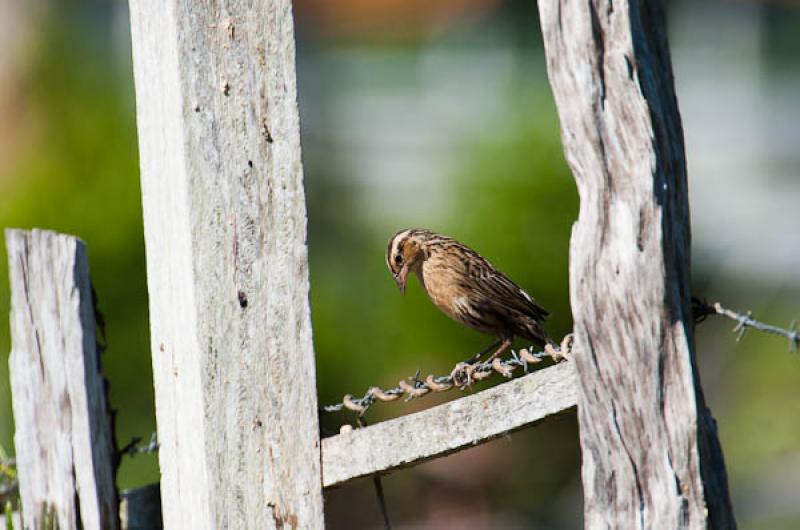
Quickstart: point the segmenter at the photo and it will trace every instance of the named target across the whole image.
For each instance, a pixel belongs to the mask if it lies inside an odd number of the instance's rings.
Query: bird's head
[[[424,243],[431,232],[420,229],[404,229],[392,236],[389,240],[386,253],[386,263],[400,290],[404,293],[408,275],[419,267],[425,258]]]

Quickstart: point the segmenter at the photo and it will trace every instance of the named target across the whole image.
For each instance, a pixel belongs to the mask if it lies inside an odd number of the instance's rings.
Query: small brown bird
[[[489,362],[510,347],[515,337],[521,337],[542,345],[554,344],[541,326],[548,314],[532,297],[475,251],[451,238],[425,229],[412,228],[399,231],[389,239],[386,255],[386,262],[400,290],[404,293],[409,273],[414,272],[433,303],[449,317],[476,330],[496,336],[499,340],[469,361],[474,362],[490,350],[497,347]]]

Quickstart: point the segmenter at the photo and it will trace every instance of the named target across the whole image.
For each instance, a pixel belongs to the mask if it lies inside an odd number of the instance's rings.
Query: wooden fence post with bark
[[[14,439],[24,528],[113,530],[119,527],[114,465],[116,448],[113,441],[111,420],[96,340],[94,307],[86,248],[83,242],[74,237],[41,230],[6,230],[11,293],[11,326],[12,350],[9,360],[13,408],[16,427]]]
[[[540,0],[539,5],[549,76],[558,109],[565,153],[580,193],[580,215],[573,229],[570,251],[571,302],[575,326],[579,421],[582,451],[586,528],[732,528],[736,526],[728,494],[725,468],[713,419],[705,404],[694,359],[693,319],[690,302],[690,227],[683,134],[674,88],[663,10],[660,0],[626,1],[598,0]]]
[[[216,2],[131,0],[131,16],[155,392],[164,525],[168,528],[324,528],[314,358],[311,336],[306,237],[306,216],[301,164],[292,7],[290,0],[269,0]]]

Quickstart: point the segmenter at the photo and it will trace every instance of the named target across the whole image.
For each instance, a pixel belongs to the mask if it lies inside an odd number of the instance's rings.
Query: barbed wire
[[[433,392],[443,392],[456,388],[462,389],[470,387],[474,383],[496,374],[510,379],[516,369],[521,368],[527,374],[530,365],[542,362],[547,356],[557,361],[566,359],[571,349],[573,339],[571,333],[562,339],[561,346],[555,347],[548,344],[543,351],[533,352],[527,349],[522,349],[518,352],[511,350],[512,357],[507,359],[496,358],[492,361],[471,364],[466,362],[458,363],[449,375],[443,376],[428,375],[424,380],[420,378],[420,370],[413,376],[399,381],[396,387],[385,389],[376,386],[370,387],[362,397],[356,398],[350,394],[345,395],[340,403],[325,406],[321,409],[326,412],[336,412],[346,409],[358,413],[360,417],[377,401],[385,402],[394,401],[404,397],[406,402]]]
[[[132,457],[138,454],[148,454],[158,452],[159,448],[159,445],[156,432],[152,432],[150,440],[146,445],[139,445],[142,440],[142,438],[138,436],[133,437],[129,443],[126,446],[119,450],[119,455],[127,455]]]
[[[752,311],[748,311],[744,314],[725,308],[718,302],[710,304],[704,300],[693,298],[692,301],[696,322],[702,322],[709,315],[717,315],[722,316],[737,322],[736,326],[732,330],[736,334],[736,341],[741,341],[748,329],[753,329],[766,333],[778,335],[786,338],[789,342],[789,352],[797,353],[800,342],[800,333],[797,328],[798,322],[794,319],[790,324],[788,329],[764,323],[752,318]]]
[[[376,386],[370,387],[362,397],[357,398],[350,394],[345,395],[340,403],[325,406],[321,409],[326,412],[338,412],[346,409],[362,415],[377,401],[388,402],[405,397],[404,401],[409,401],[432,392],[442,392],[457,388],[463,389],[496,373],[508,378],[512,377],[515,370],[521,366],[526,374],[529,370],[529,365],[539,363],[546,357],[552,357],[557,361],[565,357],[565,353],[571,350],[572,334],[566,336],[558,348],[548,347],[545,351],[535,352],[523,349],[518,352],[512,351],[512,358],[472,364],[458,363],[449,376],[428,376],[422,381],[419,371],[413,376],[398,382],[397,387],[382,389]],[[709,315],[719,315],[737,322],[733,330],[737,334],[736,340],[741,341],[747,330],[751,328],[763,332],[782,336],[788,339],[790,351],[797,352],[800,345],[800,331],[796,320],[792,321],[788,329],[764,323],[752,318],[752,311],[742,314],[724,307],[718,302],[711,304],[694,297],[692,303],[696,323],[702,322]]]

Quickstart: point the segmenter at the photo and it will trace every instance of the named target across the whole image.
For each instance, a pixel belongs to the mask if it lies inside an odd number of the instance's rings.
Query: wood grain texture
[[[11,327],[12,350],[9,360],[13,409],[15,420],[15,444],[20,494],[26,528],[40,528],[44,513],[54,513],[60,529],[115,529],[119,527],[113,463],[114,445],[96,341],[94,313],[86,247],[78,238],[46,231],[5,230],[11,290]]]
[[[728,492],[725,468],[710,411],[706,409],[694,361],[693,326],[690,305],[690,229],[684,144],[676,98],[661,1],[541,0],[539,6],[549,75],[558,109],[565,154],[576,181],[581,199],[579,218],[573,229],[570,252],[571,299],[577,354],[575,359],[580,385],[578,403],[583,462],[586,528],[735,528]]]
[[[324,439],[322,445],[323,486],[337,486],[359,478],[410,466],[488,441],[502,435],[539,422],[551,416],[575,407],[577,397],[574,364],[567,362],[543,369],[484,391],[412,414]]]
[[[315,372],[310,320],[305,208],[299,138],[292,8],[289,0],[221,1],[197,2],[189,0],[131,0],[131,14],[154,375],[160,453],[162,501],[165,528],[323,528]]]

